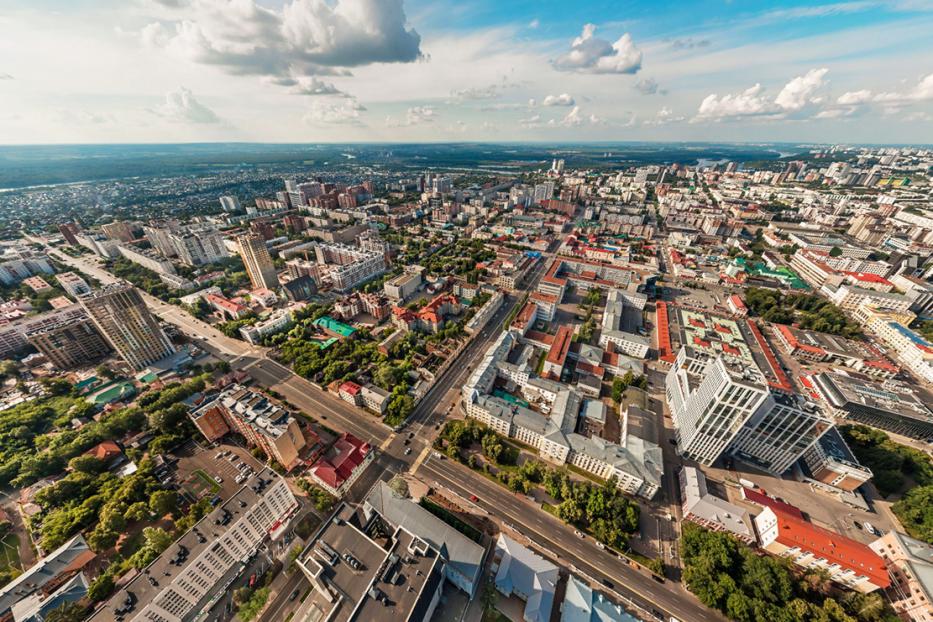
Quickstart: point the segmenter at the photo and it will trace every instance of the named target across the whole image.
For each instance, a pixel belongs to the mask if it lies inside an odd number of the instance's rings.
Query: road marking
[[[432,450],[431,446],[426,446],[418,455],[415,460],[412,464],[409,470],[412,474],[416,473],[424,461]]]

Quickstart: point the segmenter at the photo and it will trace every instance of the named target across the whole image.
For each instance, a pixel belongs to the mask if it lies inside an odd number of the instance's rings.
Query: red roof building
[[[348,433],[344,433],[334,444],[324,457],[319,458],[309,471],[313,480],[330,493],[338,497],[342,496],[365,469],[374,457],[374,451],[369,444]]]
[[[755,518],[755,525],[762,548],[773,554],[789,559],[798,566],[808,569],[821,569],[827,572],[832,580],[848,588],[864,593],[889,587],[891,581],[884,560],[866,545],[826,529],[816,526],[802,518],[769,506]]]
[[[563,325],[558,329],[545,361],[544,370],[546,376],[560,378],[564,365],[566,361],[573,335],[573,329],[569,326]]]

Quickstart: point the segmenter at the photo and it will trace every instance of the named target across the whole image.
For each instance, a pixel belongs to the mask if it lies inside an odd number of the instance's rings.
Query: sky
[[[149,0],[0,0],[0,144],[216,142],[624,141],[628,140],[849,143],[933,143],[933,0],[854,0],[829,3],[743,0]]]

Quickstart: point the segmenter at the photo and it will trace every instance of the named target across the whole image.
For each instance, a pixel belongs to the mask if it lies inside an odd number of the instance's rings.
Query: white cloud
[[[870,90],[866,89],[847,92],[837,98],[836,103],[843,105],[853,105],[864,104],[871,100],[872,94]]]
[[[718,120],[755,117],[787,118],[791,116],[803,116],[819,114],[819,107],[824,104],[825,98],[817,95],[825,83],[824,79],[829,69],[822,68],[811,70],[802,76],[795,77],[787,83],[773,100],[763,95],[764,89],[759,83],[740,93],[720,96],[712,94],[703,99],[699,107],[695,121],[706,120]]]
[[[317,126],[326,125],[362,125],[361,113],[367,109],[354,100],[341,101],[336,103],[324,100],[313,100],[310,107],[303,117],[304,123]]]
[[[269,82],[277,85],[290,87],[289,92],[293,94],[312,96],[327,96],[334,95],[344,97],[348,97],[348,95],[334,86],[332,83],[325,82],[313,76],[312,77],[286,78],[274,78],[268,79]]]
[[[627,32],[614,43],[594,36],[596,26],[592,24],[585,24],[581,35],[573,40],[570,51],[551,62],[554,68],[563,71],[577,71],[601,74],[634,74],[640,70],[642,62],[642,53],[635,45]]]
[[[880,93],[874,97],[874,101],[889,103],[901,103],[903,104],[922,101],[933,100],[933,72],[920,79],[914,87],[904,92],[890,92]]]
[[[7,73],[0,73],[0,80],[13,80],[14,78],[11,74]]]
[[[580,106],[574,106],[570,112],[565,117],[559,121],[553,120],[549,121],[549,125],[559,125],[565,127],[578,127],[585,124],[599,124],[603,121],[594,114],[586,115],[581,111]]]
[[[664,106],[656,112],[655,116],[653,119],[645,121],[645,125],[665,125],[685,121],[685,117],[676,115],[670,107]]]
[[[575,106],[575,99],[569,94],[563,93],[559,95],[547,95],[542,102],[542,106],[550,107],[551,106]]]
[[[527,26],[528,28],[533,30],[538,28],[540,25],[540,20],[536,18],[530,21]]]
[[[164,103],[153,110],[154,113],[169,120],[178,122],[198,124],[212,124],[221,122],[219,117],[210,109],[197,101],[189,89],[182,87],[166,94]]]
[[[635,83],[634,88],[642,94],[645,95],[652,95],[658,93],[665,94],[666,92],[660,89],[657,81],[652,78],[644,78]]]
[[[820,99],[813,97],[824,84],[824,78],[828,71],[827,67],[808,71],[805,75],[796,77],[787,83],[775,99],[775,104],[788,111],[798,111],[811,104],[818,104]]]
[[[778,111],[772,102],[761,95],[764,89],[759,83],[738,94],[727,94],[720,97],[716,94],[711,94],[702,100],[698,110],[697,119],[717,120],[729,118],[755,116],[767,114],[773,114]]]
[[[433,123],[439,116],[435,109],[430,106],[415,106],[407,109],[404,120],[400,120],[390,116],[386,118],[386,127],[405,127],[419,125],[429,123]]]
[[[316,0],[292,0],[279,10],[264,8],[252,0],[197,0],[178,21],[165,23],[153,22],[142,29],[141,38],[145,44],[167,48],[182,57],[197,63],[218,66],[233,75],[256,75],[282,78],[319,75],[348,75],[348,68],[378,63],[411,62],[422,58],[420,34],[407,26],[402,0],[338,0],[334,4]]]
[[[537,102],[535,98],[530,98],[528,101],[528,107],[533,108],[537,105]]]
[[[518,123],[525,129],[531,129],[541,127],[542,123],[542,120],[540,115],[535,114],[530,117],[526,118],[520,119]]]
[[[697,39],[690,37],[678,38],[670,41],[671,47],[676,50],[703,48],[707,47],[712,43],[707,39]]]

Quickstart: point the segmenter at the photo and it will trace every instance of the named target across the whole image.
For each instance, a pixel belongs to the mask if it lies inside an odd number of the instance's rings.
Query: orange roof
[[[859,575],[868,577],[871,583],[881,588],[887,588],[890,584],[890,578],[883,559],[868,546],[839,534],[817,526],[807,521],[772,507],[778,523],[777,541],[786,547],[796,547],[850,570]]]
[[[554,340],[554,336],[549,334],[538,331],[533,330],[529,330],[525,336],[525,338],[531,341],[538,343],[542,343],[546,345],[551,345]]]
[[[351,381],[346,381],[340,385],[339,390],[343,392],[347,393],[351,395],[355,395],[359,393],[362,387],[356,383]]]
[[[547,357],[547,361],[555,365],[563,365],[566,359],[572,339],[572,330],[570,326],[564,325],[558,329]]]
[[[513,321],[512,326],[519,328],[523,328],[536,316],[537,306],[532,302],[528,301],[522,308]]]
[[[115,442],[107,440],[102,442],[85,452],[85,455],[91,455],[100,460],[107,461],[123,453],[121,449]]]

